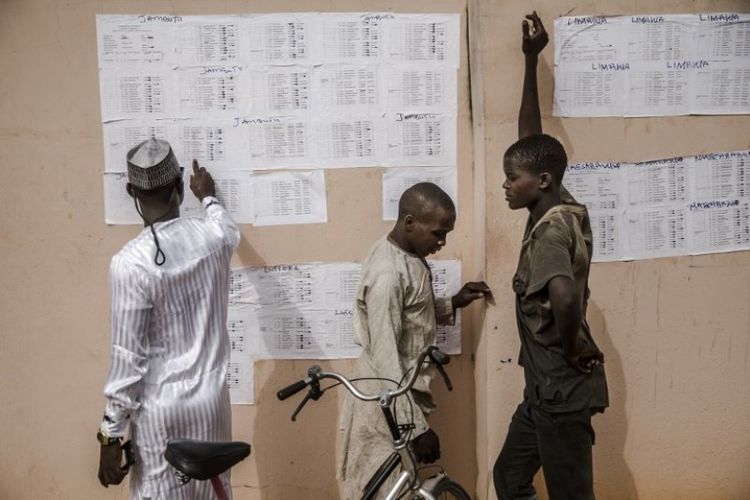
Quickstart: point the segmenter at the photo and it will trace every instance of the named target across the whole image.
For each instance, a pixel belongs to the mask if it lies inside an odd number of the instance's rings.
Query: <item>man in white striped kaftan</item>
[[[209,481],[193,481],[182,486],[163,457],[167,442],[172,439],[194,439],[214,441],[231,440],[231,413],[226,379],[230,350],[226,324],[230,259],[239,241],[239,229],[216,198],[214,185],[210,175],[194,161],[190,186],[205,210],[205,217],[179,217],[179,205],[182,200],[181,168],[176,174],[152,172],[150,167],[137,170],[138,155],[128,153],[130,192],[136,200],[147,227],[112,258],[110,270],[112,297],[112,339],[111,366],[104,390],[107,402],[99,434],[103,449],[99,477],[103,485],[117,484],[123,479],[115,472],[120,460],[119,441],[127,432],[135,446],[136,461],[130,482],[131,498],[142,500],[182,499],[189,500],[214,499]],[[161,189],[166,204],[159,209],[156,196],[149,196],[149,187],[154,193]],[[174,186],[169,194],[169,185],[152,187],[155,176],[158,184],[168,178]],[[230,496],[229,477],[226,473],[222,480]],[[151,156],[161,146],[151,143]],[[170,148],[167,158],[176,165]],[[165,162],[157,156],[151,163]]]

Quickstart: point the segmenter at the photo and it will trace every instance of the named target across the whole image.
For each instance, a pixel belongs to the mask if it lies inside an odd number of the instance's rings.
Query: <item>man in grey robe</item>
[[[390,233],[376,242],[363,264],[354,312],[355,339],[362,348],[362,353],[356,364],[355,376],[384,378],[399,382],[410,375],[419,354],[425,347],[435,343],[437,324],[453,324],[455,310],[491,293],[485,282],[467,283],[454,297],[434,298],[431,273],[425,257],[438,251],[446,244],[447,234],[454,229],[455,207],[450,197],[433,183],[419,183],[406,190],[400,199],[398,220]],[[381,464],[393,451],[392,438],[378,404],[360,401],[346,394],[340,419],[337,475],[341,482],[342,497],[348,500],[360,498],[364,487]],[[430,388],[433,370],[424,370],[410,393],[396,400],[394,413],[399,423],[404,424],[414,421],[415,427],[411,434],[411,445],[418,460],[423,463],[432,463],[440,457],[439,438],[428,425],[427,417],[435,408]],[[367,393],[377,393],[384,388],[396,388],[392,383],[371,380],[358,382],[358,387]],[[382,498],[392,486],[397,475],[393,473],[378,493]]]

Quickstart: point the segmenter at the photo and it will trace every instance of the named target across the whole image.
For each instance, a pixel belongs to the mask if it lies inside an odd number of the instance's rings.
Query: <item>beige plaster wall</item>
[[[0,9],[0,254],[3,261],[0,283],[0,499],[79,499],[126,498],[126,487],[102,489],[95,478],[98,449],[93,437],[102,409],[101,388],[108,366],[109,310],[108,259],[139,229],[104,226],[101,181],[103,160],[96,63],[95,14],[140,12],[194,14],[284,11],[346,11],[465,12],[465,1],[229,1],[221,3],[177,1],[1,0]],[[603,499],[745,499],[750,489],[750,370],[748,364],[750,333],[750,254],[744,253],[593,265],[589,320],[606,356],[613,407],[595,419],[597,442],[595,453],[597,493]],[[434,424],[443,437],[446,468],[466,486],[476,482],[479,498],[494,498],[489,473],[505,434],[509,418],[521,395],[521,369],[515,365],[518,349],[510,288],[525,215],[507,210],[502,196],[499,157],[514,140],[522,74],[518,25],[525,11],[536,7],[551,30],[553,17],[565,14],[598,14],[749,10],[746,0],[694,1],[683,0],[583,2],[471,0],[472,92],[475,132],[472,136],[465,30],[459,79],[459,222],[440,258],[462,258],[465,279],[479,278],[485,265],[499,305],[489,309],[480,335],[481,312],[474,307],[465,317],[463,354],[449,366],[457,391],[437,390],[441,409]],[[294,403],[277,403],[273,390],[305,371],[308,361],[264,362],[255,365],[257,405],[234,408],[234,437],[254,443],[253,455],[235,469],[235,499],[335,498],[333,440],[337,400],[333,398],[308,408],[296,424],[287,421]],[[562,139],[572,160],[639,160],[750,147],[749,117],[684,117],[628,119],[560,119],[551,117],[553,47],[549,46],[539,66],[544,129]],[[380,220],[380,173],[378,168],[328,171],[329,224],[262,228],[243,227],[243,241],[234,265],[316,261],[361,260],[371,243],[390,228]],[[323,364],[346,371],[350,361]],[[306,241],[304,251],[291,242]]]
[[[750,252],[730,254],[674,258],[621,263],[600,263],[592,265],[589,318],[595,338],[605,353],[611,400],[610,410],[593,420],[598,437],[594,452],[596,493],[601,499],[750,499],[750,266]],[[489,309],[477,352],[477,420],[478,488],[480,498],[496,498],[491,483],[491,470],[506,433],[511,414],[521,399],[522,371],[517,365],[518,346],[510,282],[514,271],[526,213],[509,211],[503,199],[501,158],[505,149],[517,139],[516,123],[522,83],[523,59],[520,51],[521,19],[535,7],[551,32],[555,16],[568,15],[750,11],[748,1],[627,0],[583,1],[520,1],[480,0],[470,2],[470,16],[478,25],[477,56],[481,62],[482,86],[483,116],[476,121],[484,127],[484,151],[476,150],[477,163],[486,163],[487,276],[499,306]],[[544,129],[562,140],[572,161],[635,161],[750,148],[750,116],[563,119],[551,117],[553,54],[552,42],[538,64]]]
[[[141,229],[135,226],[105,226],[102,189],[103,158],[94,16],[99,13],[216,14],[285,11],[348,11],[465,12],[465,0],[421,0],[409,2],[363,0],[185,1],[1,0],[0,5],[0,201],[0,254],[3,262],[0,281],[0,499],[126,499],[127,487],[103,489],[96,479],[98,447],[94,437],[105,402],[100,394],[109,363],[109,294],[107,274],[109,258]],[[255,365],[257,405],[233,407],[234,437],[253,443],[253,455],[234,470],[233,481],[235,499],[324,499],[337,497],[333,458],[337,397],[307,407],[298,423],[288,421],[296,401],[277,402],[274,391],[303,374],[310,361],[266,361]],[[380,169],[346,169],[327,172],[328,224],[257,228],[242,226],[242,241],[234,265],[269,265],[294,262],[362,260],[371,244],[390,229],[381,219]],[[464,315],[464,353],[449,366],[456,388],[452,394],[438,388],[439,412],[432,423],[442,437],[446,468],[465,485],[473,486],[476,473],[472,333],[477,327],[476,308]],[[473,223],[472,130],[470,124],[466,33],[463,29],[459,81],[459,221],[440,257],[463,259],[465,280],[475,278]],[[352,362],[340,361],[323,366],[348,371]]]

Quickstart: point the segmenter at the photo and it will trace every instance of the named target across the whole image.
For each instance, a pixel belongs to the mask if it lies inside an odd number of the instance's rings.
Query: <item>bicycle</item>
[[[168,443],[164,455],[167,462],[175,468],[175,473],[182,485],[193,479],[198,480],[210,480],[218,500],[227,500],[227,496],[219,476],[227,470],[246,458],[250,453],[250,445],[243,442],[214,442],[191,440],[173,440]]]
[[[356,398],[363,401],[378,401],[392,437],[394,450],[375,472],[364,488],[362,500],[372,500],[390,475],[401,465],[402,470],[393,486],[386,496],[386,500],[395,500],[403,498],[408,494],[410,499],[434,500],[441,498],[454,498],[460,500],[471,500],[470,496],[461,485],[450,479],[441,467],[433,465],[419,467],[409,445],[411,432],[414,427],[413,422],[399,425],[396,420],[392,408],[395,398],[407,393],[414,385],[428,357],[438,370],[449,391],[454,388],[443,366],[449,362],[449,357],[434,346],[429,346],[420,353],[411,376],[406,384],[386,379],[365,377],[350,380],[340,373],[323,371],[320,366],[314,365],[309,368],[305,378],[287,386],[277,392],[278,399],[283,401],[309,386],[309,390],[290,418],[294,421],[305,405],[311,400],[318,401],[327,390],[342,384]],[[379,394],[363,394],[352,383],[359,380],[387,380],[398,386],[395,390],[385,389]],[[419,470],[438,467],[439,472],[422,481],[419,476]],[[332,379],[338,382],[322,388],[319,383],[322,379]],[[407,468],[402,467],[406,461]]]

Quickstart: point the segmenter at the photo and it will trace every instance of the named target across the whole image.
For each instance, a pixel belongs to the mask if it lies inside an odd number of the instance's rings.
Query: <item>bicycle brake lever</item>
[[[320,383],[317,379],[313,379],[313,380],[310,384],[310,388],[309,390],[292,415],[291,419],[293,422],[296,421],[296,417],[307,403],[311,399],[316,401],[324,394],[320,387]]]
[[[306,404],[312,397],[309,392],[308,392],[297,407],[291,417],[291,421],[296,422],[296,418]]]
[[[445,371],[442,364],[438,363],[434,363],[435,366],[443,379],[448,391],[452,391],[453,390],[453,386],[451,381],[449,377]]]
[[[449,356],[437,349],[433,349],[435,350],[430,351],[429,356],[432,362],[435,366],[443,379],[446,386],[449,391],[453,391],[453,386],[451,381],[444,369],[443,365],[448,364],[450,360]]]

